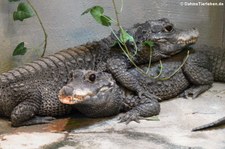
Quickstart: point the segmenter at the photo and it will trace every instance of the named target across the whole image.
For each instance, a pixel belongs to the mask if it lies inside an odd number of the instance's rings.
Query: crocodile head
[[[82,113],[90,117],[100,117],[113,115],[119,112],[121,105],[121,95],[120,93],[121,91],[117,85],[115,81],[110,74],[102,72],[98,72],[89,70],[76,70],[70,73],[70,80],[67,85],[66,85],[60,90],[58,95],[59,99],[62,103],[67,104],[74,105],[76,109],[77,109]]]
[[[143,46],[143,42],[147,41],[151,41],[154,42],[153,51],[154,49],[153,58],[156,56],[156,60],[173,55],[180,52],[184,48],[193,44],[197,41],[199,34],[198,30],[194,28],[182,30],[182,29],[175,28],[175,27],[168,19],[164,18],[163,19],[153,20],[146,21],[145,23],[136,25],[130,30],[128,30],[129,33],[134,36],[138,48],[141,52],[146,51],[144,50],[140,50]],[[147,48],[147,51],[149,51],[149,48]],[[143,54],[141,55],[145,55],[147,54]]]

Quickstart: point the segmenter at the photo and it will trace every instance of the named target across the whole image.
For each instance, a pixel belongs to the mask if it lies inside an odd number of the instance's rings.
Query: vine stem
[[[150,49],[149,54],[149,61],[148,68],[146,72],[147,75],[149,71],[151,66],[152,56],[152,47],[148,47],[150,48],[149,51]]]
[[[45,29],[40,17],[37,12],[35,8],[31,2],[30,0],[26,0],[27,2],[31,7],[37,17],[37,18],[39,22],[39,24],[40,24],[44,34],[44,43],[43,52],[41,56],[42,58],[45,54],[47,46],[47,42],[48,36]]]
[[[119,14],[116,7],[115,0],[112,0],[113,5],[116,17],[117,22],[117,26],[121,29],[123,28],[121,27],[118,14]]]
[[[167,80],[174,76],[184,65],[188,59],[189,57],[189,51],[188,49],[187,54],[181,65],[178,67],[179,68],[175,70],[169,77],[162,78],[159,80]]]
[[[116,17],[116,23],[119,28],[120,31],[122,32],[123,29],[120,23],[119,16],[119,11],[118,13],[116,5],[115,0],[112,0],[114,10]],[[130,53],[126,44],[126,43],[123,42],[125,41],[121,41],[119,40],[124,47],[126,52],[125,53],[130,60],[132,56]]]
[[[121,0],[121,6],[120,13],[122,13],[123,9],[124,2],[125,1]]]
[[[126,44],[125,42],[124,44],[124,41],[119,40],[120,43],[118,43],[121,49],[127,57],[131,63],[135,66],[138,71],[144,75],[147,75],[142,69],[137,66],[133,60],[133,59],[130,53]],[[117,10],[116,3],[115,5],[115,0],[112,0],[114,10],[116,17],[116,24],[119,28],[120,31],[124,30],[123,29],[121,25],[120,26],[119,13]],[[115,33],[114,32],[114,37],[115,35],[117,39],[119,39]]]

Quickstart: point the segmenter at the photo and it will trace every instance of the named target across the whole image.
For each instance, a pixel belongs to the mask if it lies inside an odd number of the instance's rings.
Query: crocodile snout
[[[79,103],[83,101],[89,97],[93,95],[93,92],[89,90],[84,88],[85,89],[75,89],[69,86],[64,86],[59,92],[58,96],[60,101],[65,104],[72,104]]]
[[[73,88],[68,86],[64,86],[59,92],[59,95],[64,96],[71,96],[73,93]]]

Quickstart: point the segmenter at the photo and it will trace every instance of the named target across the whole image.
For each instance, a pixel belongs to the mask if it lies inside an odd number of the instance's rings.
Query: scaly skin
[[[190,97],[195,98],[197,97],[202,93],[208,90],[212,85],[214,81],[219,82],[225,82],[225,49],[217,48],[204,45],[199,45],[191,49],[189,49],[191,53],[188,59],[182,68],[184,74],[190,85],[190,87],[185,90],[180,96],[187,98],[187,97],[192,96]],[[194,128],[192,131],[205,130],[203,129],[211,128],[217,126],[224,125],[225,123],[225,117],[224,117],[205,125]],[[171,61],[175,61],[177,59],[183,59],[185,51],[182,51],[182,52],[172,58],[171,57]],[[163,90],[161,91],[165,93],[168,92],[164,90],[164,86],[162,86],[161,90]],[[180,87],[174,87],[174,92]],[[178,80],[177,79],[176,83],[175,82],[176,85]],[[154,93],[153,93],[151,94],[158,95]],[[176,77],[179,79],[181,78]]]
[[[135,63],[139,65],[148,63],[149,59],[150,52],[151,50],[153,55],[150,62],[154,62],[159,60],[163,58],[167,58],[177,53],[179,53],[184,45],[188,45],[192,44],[195,40],[193,37],[191,40],[187,40],[190,39],[189,37],[184,35],[184,31],[177,34],[173,34],[178,31],[179,33],[179,30],[175,29],[171,23],[167,20],[163,19],[163,23],[159,22],[151,22],[156,26],[151,28],[153,33],[157,33],[161,32],[163,34],[150,34],[149,36],[145,37],[140,41],[148,41],[149,37],[151,41],[155,42],[153,47],[150,51],[150,47],[144,47],[145,49],[147,48],[147,50],[142,50],[135,56],[134,61]],[[142,88],[139,84],[136,78],[131,75],[127,70],[131,66],[130,61],[120,55],[119,56],[115,56],[107,60],[107,68],[109,71],[116,79],[119,82],[125,87],[129,89],[138,93],[139,97],[143,96],[141,95],[146,95],[150,98],[155,95],[153,95]],[[192,30],[188,33],[193,35],[190,36],[196,37],[198,36],[198,32]],[[138,42],[137,46],[142,48],[142,42]],[[144,28],[138,28],[139,32],[143,31],[145,26],[142,27]],[[140,35],[134,35],[135,38],[138,39],[140,38]],[[134,50],[130,50],[132,51],[130,52],[134,54]],[[178,45],[173,43],[175,42],[179,43]],[[175,49],[181,49],[179,50],[173,50]],[[160,42],[160,44],[157,43]]]
[[[225,65],[225,50],[220,48],[216,48],[205,46],[199,46],[198,48],[190,50],[192,51],[188,59],[182,68],[182,71],[180,70],[171,78],[167,80],[152,79],[142,74],[135,69],[128,70],[128,74],[131,74],[143,91],[141,92],[147,92],[156,96],[151,98],[147,97],[144,98],[142,103],[142,99],[136,94],[132,92],[120,95],[122,98],[122,104],[124,106],[119,105],[123,110],[127,111],[126,107],[130,107],[127,109],[133,111],[131,112],[129,111],[121,120],[129,122],[132,120],[138,121],[139,116],[146,116],[141,112],[147,111],[154,111],[157,106],[157,102],[153,102],[156,106],[146,106],[145,102],[158,100],[157,96],[162,100],[169,99],[176,96],[180,94],[184,97],[192,96],[193,98],[197,98],[196,97],[210,88],[214,80],[215,81],[225,82],[225,77],[224,73]],[[95,110],[88,108],[90,107],[94,107],[99,110],[97,116],[104,116],[111,113],[111,112],[106,111],[117,105],[111,104],[116,101],[118,101],[114,97],[113,91],[110,86],[110,90],[102,91],[106,94],[97,91],[101,91],[102,83],[98,83],[100,79],[103,82],[108,82],[106,78],[101,78],[102,74],[103,73],[91,71],[84,71],[78,70],[81,74],[80,76],[72,78],[72,80],[68,82],[68,84],[61,89],[59,93],[59,97],[61,101],[66,104],[72,104],[83,113],[89,115],[86,113],[92,113],[94,116]],[[177,55],[172,58],[167,60],[164,63],[164,68],[163,72],[160,76],[160,78],[167,78],[170,74],[174,72],[181,63],[177,62],[176,63],[173,61],[179,61],[184,58],[185,51],[182,53]],[[201,130],[212,127],[221,125],[225,123],[224,117],[216,121],[193,129],[193,131]],[[152,67],[150,73],[153,76],[157,76],[158,72],[159,73],[158,69],[159,65],[155,65],[157,66]],[[94,74],[99,79],[95,82],[89,79],[90,74]],[[113,68],[114,69],[119,66],[124,65],[120,60]],[[102,107],[98,103],[99,99],[102,105],[107,105],[105,110],[100,108]],[[134,85],[129,80],[123,79],[130,86]],[[111,100],[109,101],[108,97],[112,92]],[[157,113],[156,110],[154,114],[150,113],[147,116],[151,116]],[[127,88],[120,88],[120,90],[127,91]],[[140,111],[136,110],[131,110],[137,108],[142,109],[140,113]],[[106,102],[105,98],[107,95],[107,103],[111,103],[108,105],[104,102]],[[86,90],[92,93],[87,95]],[[121,78],[128,78],[125,76],[121,76]],[[87,77],[81,78],[82,75]],[[102,112],[105,115],[101,115]],[[76,81],[80,79],[81,81]],[[80,105],[82,107],[80,110]],[[83,92],[79,91],[83,90]],[[128,97],[132,96],[132,98]]]
[[[53,55],[47,56],[38,60],[7,72],[0,75],[0,112],[2,116],[5,116],[10,118],[12,122],[12,126],[18,126],[42,123],[47,123],[53,118],[49,117],[36,117],[39,116],[58,116],[70,113],[71,109],[70,106],[61,104],[58,100],[57,96],[58,92],[67,82],[68,75],[71,70],[78,69],[108,70],[106,62],[109,58],[122,55],[122,52],[118,49],[109,47],[114,43],[115,39],[112,35],[99,41],[60,51]],[[161,59],[165,57],[168,57],[180,51],[185,47],[196,42],[199,33],[194,29],[186,30],[178,30],[173,28],[173,24],[166,19],[158,19],[160,20],[147,21],[144,23],[135,25],[135,26],[127,31],[136,38],[137,44],[139,51],[136,57],[136,61],[140,60],[140,64],[146,57],[141,57],[142,53],[145,53],[150,49],[143,47],[141,42],[147,40],[154,40],[155,44],[153,56],[154,59]],[[134,50],[131,45],[127,43],[130,48],[130,52]],[[156,39],[160,37],[160,41]],[[171,26],[173,30],[170,30]]]

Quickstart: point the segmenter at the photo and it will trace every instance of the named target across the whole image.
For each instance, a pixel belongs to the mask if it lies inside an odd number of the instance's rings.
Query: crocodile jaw
[[[89,90],[75,90],[73,91],[73,95],[64,95],[63,91],[61,90],[60,89],[59,96],[58,95],[60,102],[62,102],[64,104],[74,105],[75,104],[82,103],[88,100],[100,98],[106,93],[110,91],[111,91],[112,87],[108,86],[104,86],[102,87],[95,93],[96,92],[92,92]]]

